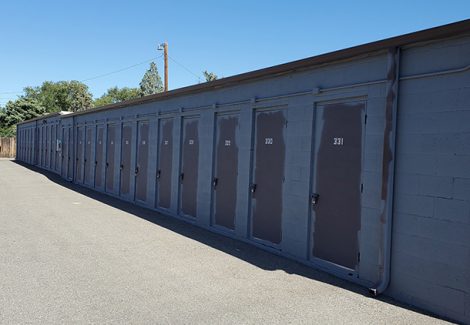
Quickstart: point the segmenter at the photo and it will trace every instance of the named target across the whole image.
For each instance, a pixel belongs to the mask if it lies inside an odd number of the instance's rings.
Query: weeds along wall
[[[18,124],[18,160],[58,174],[70,181],[243,241],[296,260],[370,288],[379,287],[390,277],[386,293],[402,301],[459,321],[470,322],[470,85],[470,38],[466,32],[451,37],[385,48],[353,57],[215,88],[209,86],[201,91],[158,97],[154,100],[73,114],[59,113]],[[470,29],[469,22],[464,22],[460,27]],[[388,227],[393,217],[393,228]]]

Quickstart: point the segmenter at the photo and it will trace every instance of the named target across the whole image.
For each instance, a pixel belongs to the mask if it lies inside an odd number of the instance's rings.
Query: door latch
[[[124,169],[124,165],[122,163],[120,166],[120,170],[123,170]]]
[[[311,196],[311,205],[313,206],[317,204],[319,199],[319,194],[315,193],[314,192]]]
[[[253,195],[255,193],[257,186],[257,184],[254,184],[254,183],[250,185],[250,191]]]
[[[135,171],[136,176],[139,172],[139,167],[136,167],[135,170]]]
[[[157,170],[156,178],[157,180],[160,179],[161,175],[161,170],[159,170],[161,169]]]
[[[216,177],[214,177],[212,183],[213,188],[215,189],[217,186],[218,182],[218,178]]]
[[[183,182],[184,178],[184,173],[181,173],[180,176],[180,181]]]

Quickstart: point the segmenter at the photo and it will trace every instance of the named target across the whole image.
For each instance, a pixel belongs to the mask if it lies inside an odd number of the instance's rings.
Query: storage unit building
[[[18,124],[20,160],[54,172],[71,181],[244,241],[313,266],[368,287],[372,294],[385,293],[398,299],[459,321],[470,322],[470,24],[468,20],[252,72],[73,114],[53,114]]]

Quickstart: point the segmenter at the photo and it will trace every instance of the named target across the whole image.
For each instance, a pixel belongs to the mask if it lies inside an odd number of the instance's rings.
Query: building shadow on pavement
[[[248,243],[213,232],[181,219],[165,215],[158,212],[120,199],[71,182],[64,179],[59,175],[43,169],[14,160],[16,164],[45,176],[51,181],[63,187],[81,194],[128,213],[179,234],[192,239],[263,269],[268,271],[281,270],[289,274],[294,274],[337,287],[377,300],[433,317],[440,318],[440,317],[406,304],[397,301],[385,295],[381,295],[377,297],[371,297],[368,292],[368,289],[298,262],[262,249]]]

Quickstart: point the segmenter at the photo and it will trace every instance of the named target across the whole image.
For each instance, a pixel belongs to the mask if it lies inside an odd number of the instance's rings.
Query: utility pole
[[[168,90],[168,44],[166,41],[164,44],[164,89],[166,93]]]
[[[158,45],[158,50],[163,50],[164,52],[164,91],[167,92],[168,90],[168,43],[166,42]]]

